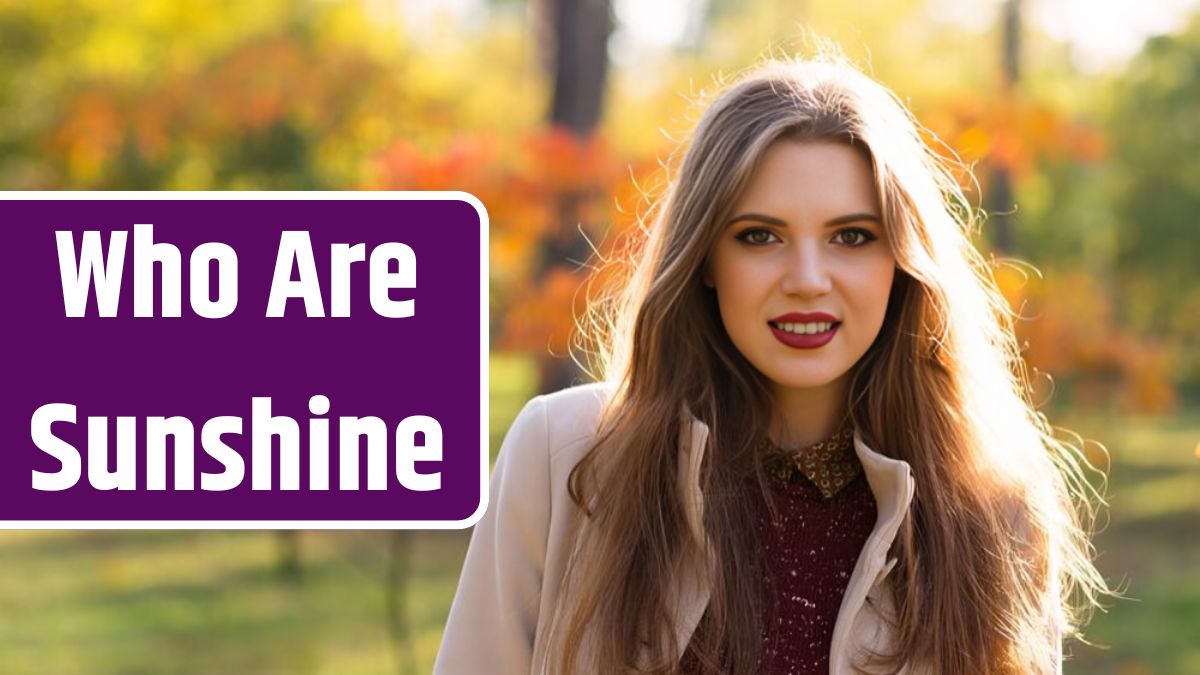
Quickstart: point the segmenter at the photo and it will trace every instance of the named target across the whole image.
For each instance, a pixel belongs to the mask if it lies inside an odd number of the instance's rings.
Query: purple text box
[[[0,268],[4,292],[3,395],[0,428],[0,527],[286,528],[453,528],[474,525],[487,504],[486,360],[487,356],[487,216],[480,202],[466,193],[7,193],[0,203],[4,263]],[[106,252],[114,231],[128,232],[117,316],[100,317],[93,286],[83,318],[66,316],[55,231],[71,231],[77,257],[86,230],[99,231]],[[154,317],[134,317],[134,225],[153,224],[153,242],[175,245],[181,256],[181,317],[161,317],[161,267],[154,265]],[[287,300],[283,317],[266,317],[281,235],[285,230],[309,233],[326,316],[307,317],[302,299]],[[237,254],[237,306],[224,318],[201,318],[190,308],[189,253],[206,242],[226,243]],[[252,398],[270,397],[272,415],[294,418],[299,432],[299,489],[281,489],[280,438],[273,438],[270,489],[253,490]],[[107,465],[117,464],[117,416],[136,417],[136,489],[97,490],[89,483],[88,417],[107,417]],[[194,426],[194,490],[176,489],[173,441],[165,444],[165,490],[148,490],[146,417],[186,417]],[[339,431],[341,417],[378,417],[386,426],[386,489],[368,489],[366,441],[358,455],[358,490],[341,489]],[[415,301],[413,316],[387,319],[374,311],[370,298],[370,254],[389,241],[409,246],[416,261],[416,287],[391,289],[388,298]],[[76,423],[54,422],[52,435],[76,448],[82,460],[81,477],[71,488],[51,491],[33,489],[32,474],[60,472],[62,461],[35,445],[30,427],[37,409],[52,403],[75,405]],[[416,473],[439,475],[437,489],[410,490],[397,478],[397,425],[416,415],[434,418],[442,431],[441,460],[415,462]],[[228,468],[203,449],[202,428],[209,419],[226,416],[242,418],[242,432],[221,437],[244,461],[244,478],[230,490],[201,490],[201,473],[219,474]],[[331,246],[364,243],[366,260],[349,265],[350,317],[331,317]],[[329,420],[328,490],[310,489],[310,421]],[[327,396],[331,408],[324,414],[310,412],[310,397]],[[214,270],[208,297],[216,296],[215,265]],[[429,443],[428,434],[417,434],[416,444]]]

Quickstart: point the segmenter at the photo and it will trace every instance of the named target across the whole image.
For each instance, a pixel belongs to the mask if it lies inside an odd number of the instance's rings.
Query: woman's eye
[[[835,237],[840,243],[853,247],[863,246],[868,242],[874,240],[875,236],[868,231],[858,228],[854,228],[839,231]]]
[[[737,236],[739,240],[752,245],[764,245],[770,243],[776,236],[768,230],[762,229],[751,229],[743,232]]]

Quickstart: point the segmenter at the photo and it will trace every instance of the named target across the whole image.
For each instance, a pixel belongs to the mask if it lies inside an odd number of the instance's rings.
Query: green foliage
[[[1200,211],[1200,129],[1200,78],[1200,14],[1181,33],[1152,38],[1118,81],[1108,125],[1112,139],[1115,179],[1113,201],[1117,226],[1116,257],[1123,318],[1149,333],[1180,335],[1181,379],[1200,380],[1200,253],[1200,234],[1196,216]]]

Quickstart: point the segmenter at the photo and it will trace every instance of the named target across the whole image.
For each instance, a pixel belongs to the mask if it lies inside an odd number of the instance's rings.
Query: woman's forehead
[[[871,164],[861,151],[845,143],[781,139],[771,144],[754,169],[747,184],[735,204],[735,212],[751,208],[801,213],[816,216],[826,214],[831,218],[853,212],[879,214],[877,189]]]

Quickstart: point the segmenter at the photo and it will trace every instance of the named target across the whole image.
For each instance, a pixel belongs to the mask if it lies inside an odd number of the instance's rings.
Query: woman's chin
[[[826,388],[840,379],[845,373],[780,373],[773,376],[768,372],[767,377],[772,383],[774,389],[791,391],[798,390],[816,390]]]

